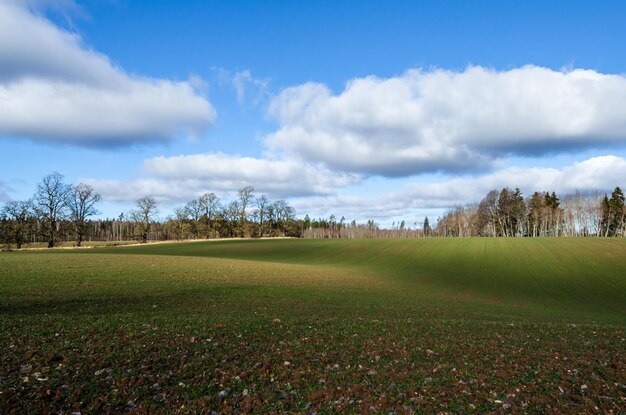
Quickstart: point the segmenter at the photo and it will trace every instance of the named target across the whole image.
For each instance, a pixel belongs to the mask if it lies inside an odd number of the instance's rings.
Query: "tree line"
[[[174,210],[174,215],[168,218],[165,223],[168,233],[177,239],[181,239],[249,237],[253,238],[266,237],[301,237],[303,229],[302,220],[296,219],[296,210],[284,200],[271,201],[264,193],[256,197],[254,186],[246,186],[238,190],[236,199],[222,203],[219,197],[213,193],[206,193],[197,198]]]
[[[335,215],[325,218],[310,220],[307,215],[304,220],[305,224],[304,237],[313,238],[403,238],[436,236],[441,237],[460,237],[471,236],[494,237],[561,237],[566,236],[589,237],[626,237],[626,210],[623,191],[617,186],[611,195],[598,193],[590,194],[577,193],[560,198],[553,192],[536,192],[525,198],[519,188],[489,191],[479,203],[454,206],[438,219],[432,228],[427,216],[423,222],[403,220],[393,222],[391,226],[382,228],[372,220],[360,224],[355,221],[347,221],[344,216],[337,220]]]
[[[7,203],[0,212],[0,242],[9,246],[13,244],[18,248],[27,243],[39,241],[46,241],[49,248],[54,247],[59,241],[64,240],[69,233],[79,247],[89,232],[89,218],[97,214],[96,203],[100,201],[101,197],[91,186],[81,183],[74,185],[66,184],[62,175],[58,173],[53,173],[44,177],[38,185],[34,196],[26,201],[12,201]]]
[[[579,192],[560,198],[553,192],[535,192],[526,199],[518,188],[514,189],[505,188],[500,191],[492,190],[476,205],[457,206],[449,210],[438,222],[434,233],[439,236],[471,236],[516,237],[574,236],[583,237],[624,237],[626,233],[626,211],[624,194],[620,187],[616,187],[612,194],[583,194]]]
[[[310,219],[307,214],[303,220],[304,229],[302,237],[309,238],[336,238],[355,239],[370,238],[377,239],[400,238],[412,238],[423,237],[432,235],[428,217],[418,224],[417,220],[409,224],[406,220],[394,221],[390,227],[382,227],[372,219],[368,220],[364,223],[357,223],[356,220],[349,221],[343,216],[338,220],[334,214],[327,218]]]
[[[401,220],[393,223],[391,227],[382,228],[373,219],[361,224],[331,215],[328,219],[297,218],[295,209],[283,200],[272,201],[265,195],[256,196],[254,186],[241,187],[234,200],[222,201],[215,193],[206,193],[175,209],[173,214],[162,220],[158,218],[158,203],[151,195],[137,199],[134,209],[114,219],[93,219],[100,213],[96,206],[102,197],[90,186],[83,183],[75,185],[65,183],[62,174],[53,173],[44,177],[30,200],[8,202],[0,210],[0,243],[7,248],[14,246],[19,249],[26,244],[43,241],[50,248],[61,242],[73,241],[77,247],[85,241],[136,241],[229,238],[238,237],[373,238],[456,237],[472,236],[495,237],[598,236],[607,237],[626,237],[626,210],[624,193],[619,186],[610,195],[577,193],[560,198],[555,192],[535,192],[525,198],[519,188],[488,191],[479,203],[452,207],[432,227],[427,216],[422,222]]]
[[[76,247],[87,241],[136,241],[237,237],[300,237],[304,228],[301,220],[297,220],[295,209],[283,200],[272,201],[265,195],[255,196],[253,186],[247,186],[239,190],[235,200],[223,202],[213,193],[207,193],[175,209],[173,214],[162,220],[158,218],[158,204],[154,197],[146,196],[137,200],[134,209],[114,219],[93,219],[100,214],[96,205],[102,198],[91,186],[81,183],[74,185],[65,183],[63,175],[55,172],[44,177],[37,186],[34,196],[28,200],[7,202],[0,210],[0,242],[7,250],[13,246],[19,249],[28,243],[42,242],[51,248],[62,242],[72,241]]]

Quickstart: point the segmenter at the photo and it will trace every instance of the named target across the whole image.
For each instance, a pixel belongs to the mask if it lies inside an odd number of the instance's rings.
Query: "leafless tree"
[[[265,223],[264,221],[267,215],[268,205],[269,207],[270,202],[266,195],[263,194],[257,198],[255,202],[256,202],[257,212],[259,223],[259,236],[263,237],[264,233],[264,227]]]
[[[479,234],[483,236],[497,236],[498,212],[498,191],[492,190],[482,199],[478,207],[478,224],[477,226]]]
[[[145,196],[136,201],[137,210],[131,212],[131,217],[138,223],[139,227],[138,229],[143,243],[147,242],[148,235],[150,231],[151,224],[154,220],[157,212],[157,204],[155,199],[151,196]]]
[[[187,231],[189,227],[188,222],[189,222],[193,225],[197,224],[198,220],[197,215],[194,220],[194,216],[195,214],[192,208],[197,205],[197,201],[191,201],[196,203],[194,204],[190,202],[184,207],[180,207],[175,209],[173,218],[168,221],[174,223],[174,232],[176,239],[180,240],[185,238]],[[196,236],[195,227],[194,225],[193,235]]]
[[[226,223],[227,234],[231,236],[237,236],[237,229],[240,225],[240,221],[241,209],[239,201],[233,200],[223,209],[223,217]]]
[[[199,200],[194,199],[187,203],[184,208],[184,212],[179,209],[175,211],[176,220],[181,220],[180,214],[185,213],[186,215],[185,219],[189,219],[190,221],[192,234],[196,239],[199,235],[199,227],[202,216],[202,207]]]
[[[72,187],[68,195],[67,203],[70,211],[70,218],[74,226],[74,230],[76,237],[76,246],[80,246],[89,229],[86,219],[99,213],[95,206],[101,199],[101,195],[95,192],[90,185],[80,183]]]
[[[213,193],[204,193],[198,200],[199,205],[201,212],[203,224],[204,224],[207,237],[211,237],[214,232],[214,222],[215,218],[220,210],[220,199]]]
[[[253,202],[254,198],[253,192],[255,190],[253,186],[245,186],[238,191],[239,202],[239,206],[240,210],[239,217],[240,236],[243,237],[245,236],[246,228],[246,211],[249,206]]]
[[[64,183],[64,177],[60,174],[55,172],[44,177],[42,181],[38,184],[36,193],[34,199],[34,208],[41,225],[41,233],[48,242],[48,248],[54,247],[57,241],[57,237],[59,232],[59,221],[67,216],[67,206],[68,196],[72,188],[68,185]]]

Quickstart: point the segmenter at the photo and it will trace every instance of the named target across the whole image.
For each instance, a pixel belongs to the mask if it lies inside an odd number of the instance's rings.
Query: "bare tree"
[[[193,218],[195,214],[193,210],[196,205],[197,207],[197,200],[195,204],[188,203],[185,207],[180,207],[175,209],[173,219],[169,220],[174,223],[174,231],[175,235],[178,240],[184,239],[186,232],[188,226],[186,222],[191,218],[192,224],[196,224],[198,220]],[[195,225],[192,231],[195,237]]]
[[[144,196],[144,197],[136,201],[137,210],[131,212],[131,217],[137,222],[139,226],[138,230],[142,240],[142,242],[146,244],[151,225],[157,212],[157,204],[155,200],[152,196]]]
[[[259,236],[263,237],[264,233],[264,228],[265,222],[264,222],[268,212],[268,207],[270,204],[270,202],[266,195],[264,194],[257,198],[255,202],[257,209],[259,221]]]
[[[72,187],[64,183],[64,177],[60,174],[55,172],[44,177],[42,181],[38,184],[36,193],[34,199],[34,209],[41,225],[41,233],[48,243],[48,248],[54,247],[57,241],[59,230],[59,222],[67,215],[67,204],[68,196]]]
[[[223,213],[224,221],[227,228],[227,231],[230,236],[236,236],[236,227],[240,220],[241,209],[240,204],[237,200],[233,200],[224,208]]]
[[[175,212],[176,220],[180,221],[182,213],[186,213],[185,220],[189,219],[191,222],[191,230],[194,237],[197,238],[199,235],[199,228],[200,220],[202,216],[202,207],[199,201],[194,199],[187,203],[184,208],[184,212],[177,209]]]
[[[67,202],[70,213],[70,218],[73,223],[76,237],[76,246],[80,246],[89,229],[87,221],[88,217],[96,215],[99,213],[95,206],[101,199],[101,195],[95,192],[92,186],[81,183],[72,187],[68,195]]]
[[[251,203],[254,199],[253,191],[255,190],[253,186],[246,186],[238,191],[239,202],[240,212],[239,216],[240,228],[240,236],[244,238],[246,228],[245,224],[246,218],[246,210]]]
[[[200,207],[202,220],[206,228],[206,233],[207,237],[210,237],[214,230],[214,221],[221,208],[219,198],[213,193],[206,193],[199,197],[198,202]]]
[[[477,226],[479,234],[483,236],[497,236],[498,212],[498,196],[499,194],[497,190],[492,190],[480,201],[478,208],[478,222]]]

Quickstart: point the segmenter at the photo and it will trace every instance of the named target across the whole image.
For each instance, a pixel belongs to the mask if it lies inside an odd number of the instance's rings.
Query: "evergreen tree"
[[[13,201],[6,204],[0,213],[0,217],[3,223],[2,230],[0,237],[0,241],[8,245],[15,244],[16,248],[20,249],[24,243],[28,243],[28,236],[32,231],[34,224],[31,201]]]
[[[616,187],[612,194],[610,199],[607,202],[609,214],[607,220],[607,236],[623,236],[624,221],[626,212],[625,206],[625,197],[623,192],[620,187]]]
[[[510,214],[511,232],[511,236],[524,236],[526,233],[526,223],[527,211],[526,204],[524,200],[523,196],[519,188],[516,188],[514,192],[511,196],[510,207]]]
[[[609,225],[612,219],[611,216],[611,212],[609,200],[608,196],[605,194],[601,202],[601,216],[600,223],[601,235],[605,236],[609,236],[610,229]]]
[[[498,225],[499,235],[507,237],[512,235],[512,223],[511,219],[512,217],[511,212],[513,201],[512,195],[512,191],[507,188],[503,188],[500,193],[498,200],[498,211],[497,215],[498,219]]]
[[[553,192],[550,194],[546,192],[545,197],[545,203],[547,210],[547,231],[554,236],[559,236],[559,231],[561,226],[562,216],[562,210],[560,207],[560,201],[555,192]]]

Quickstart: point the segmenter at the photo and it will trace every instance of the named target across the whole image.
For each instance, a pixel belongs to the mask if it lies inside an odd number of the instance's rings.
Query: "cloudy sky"
[[[272,198],[287,198],[301,216],[343,215],[356,220],[374,219],[383,224],[403,218],[409,223],[438,215],[451,205],[475,202],[491,189],[519,186],[524,192],[552,189],[562,194],[578,191],[606,191],[626,181],[626,2],[527,1],[523,2],[476,1],[350,2],[346,1],[270,2],[83,0],[0,0],[0,202],[29,198],[41,177],[55,170],[65,175],[68,182],[90,184],[103,195],[102,216],[117,216],[141,196],[154,195],[164,216],[175,206],[210,190],[227,200],[236,189],[248,184]]]

